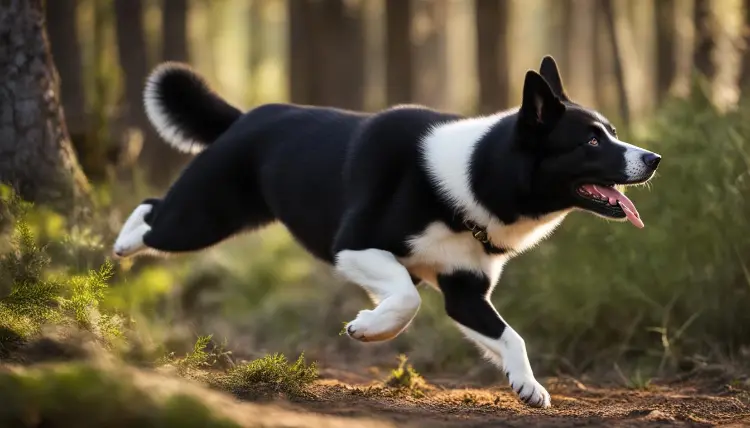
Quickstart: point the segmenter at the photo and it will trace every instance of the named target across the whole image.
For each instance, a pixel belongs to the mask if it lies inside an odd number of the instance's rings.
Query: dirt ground
[[[429,386],[424,396],[416,398],[410,395],[383,389],[366,377],[348,373],[324,371],[321,379],[312,388],[312,397],[293,401],[241,402],[226,395],[203,390],[199,392],[204,400],[213,394],[214,408],[244,426],[251,427],[407,427],[508,427],[535,426],[563,427],[604,426],[632,427],[681,426],[750,426],[750,397],[746,384],[736,387],[709,382],[685,381],[669,385],[655,385],[643,390],[592,387],[573,380],[547,379],[545,383],[552,396],[553,408],[543,410],[526,407],[519,402],[506,386],[487,389],[464,388],[449,382]],[[147,382],[158,382],[161,388],[166,384],[149,376]],[[179,390],[186,392],[184,385]]]

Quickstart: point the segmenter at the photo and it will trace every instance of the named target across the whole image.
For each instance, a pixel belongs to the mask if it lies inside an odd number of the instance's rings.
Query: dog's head
[[[534,211],[542,212],[559,209],[575,208],[585,210],[607,218],[628,220],[639,228],[644,226],[634,205],[618,188],[625,186],[645,183],[653,177],[661,159],[659,155],[619,140],[616,130],[606,118],[595,111],[574,103],[565,92],[558,68],[553,58],[548,56],[543,59],[539,73],[528,71],[524,83],[522,104],[519,110],[516,126],[516,145],[531,158],[531,180],[528,191],[528,204],[537,206]]]

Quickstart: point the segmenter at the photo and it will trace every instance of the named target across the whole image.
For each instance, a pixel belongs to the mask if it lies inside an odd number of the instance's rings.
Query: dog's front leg
[[[353,338],[364,342],[388,340],[396,336],[407,327],[418,311],[421,300],[418,292],[406,268],[400,264],[392,253],[377,249],[339,251],[336,255],[336,270],[347,279],[362,286],[377,305],[374,310],[361,310],[356,319],[347,324],[346,331]]]
[[[489,278],[482,273],[461,270],[439,275],[438,284],[444,295],[446,311],[467,337],[474,342],[496,363],[504,370],[511,387],[519,396],[521,400],[534,407],[550,407],[550,396],[543,386],[536,381],[529,362],[524,341],[502,318],[489,300],[491,285]]]

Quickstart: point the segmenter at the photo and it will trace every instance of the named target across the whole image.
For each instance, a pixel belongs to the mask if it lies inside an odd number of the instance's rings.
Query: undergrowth
[[[19,198],[4,186],[0,194],[0,203],[6,208],[5,213],[11,217],[3,220],[11,225],[9,245],[0,256],[0,356],[7,356],[9,352],[40,332],[45,325],[70,325],[93,333],[107,345],[111,345],[123,337],[120,317],[101,311],[100,304],[103,299],[113,272],[113,265],[107,260],[97,269],[80,272],[53,264],[46,245],[39,244],[27,219],[31,205]]]
[[[391,373],[384,383],[388,387],[397,389],[410,395],[415,398],[420,398],[424,396],[427,384],[423,377],[418,373],[408,361],[408,359],[405,355],[401,354],[398,358],[399,363],[397,367],[391,371]]]
[[[208,382],[213,387],[230,392],[241,398],[257,398],[280,393],[292,397],[304,396],[307,392],[305,388],[314,382],[318,377],[317,367],[315,362],[307,364],[302,353],[294,363],[290,363],[283,354],[272,354],[237,366],[224,373],[211,377]]]

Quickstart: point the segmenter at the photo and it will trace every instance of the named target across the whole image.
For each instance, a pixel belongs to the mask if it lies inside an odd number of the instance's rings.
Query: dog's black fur
[[[430,174],[424,151],[425,141],[437,127],[464,119],[458,115],[416,106],[399,106],[372,115],[331,108],[280,104],[263,105],[243,114],[214,94],[196,74],[182,66],[167,63],[153,74],[147,89],[147,106],[158,130],[181,149],[203,148],[161,200],[149,199],[143,203],[153,207],[144,220],[151,229],[141,237],[146,247],[168,253],[195,251],[215,244],[239,232],[256,229],[278,219],[312,255],[333,264],[340,252],[377,249],[403,259],[415,255],[410,239],[424,233],[429,224],[441,224],[457,234],[476,228],[482,233],[487,224],[476,225],[466,217],[466,209],[444,191]],[[625,148],[617,139],[614,128],[604,117],[569,100],[553,59],[545,56],[539,74],[531,70],[526,74],[521,107],[500,116],[477,141],[466,172],[475,200],[501,224],[508,228],[522,219],[534,219],[575,208],[591,211],[606,217],[623,219],[625,214],[620,206],[585,197],[576,190],[583,184],[611,185],[641,183],[652,177],[660,157],[644,150],[640,175],[627,172]],[[500,339],[507,327],[486,298],[494,285],[488,275],[461,268],[436,272],[436,279],[445,296],[447,313],[464,326],[490,339]],[[488,257],[521,250],[507,243],[480,239]],[[415,282],[422,278],[410,271]]]

